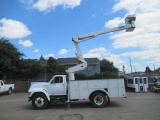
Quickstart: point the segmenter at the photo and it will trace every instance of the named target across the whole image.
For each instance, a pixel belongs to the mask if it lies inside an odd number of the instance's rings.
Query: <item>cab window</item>
[[[146,78],[142,79],[144,80],[144,84],[147,84],[147,79]]]
[[[139,80],[140,85],[141,84],[143,83],[141,77]]]
[[[138,80],[139,79],[135,78],[135,84],[138,84]]]
[[[3,86],[3,83],[2,80],[0,85]]]
[[[128,84],[133,84],[133,79],[128,79]]]
[[[50,83],[54,84],[53,83],[57,84],[58,83],[63,83],[63,78],[61,77],[55,77],[53,81]]]

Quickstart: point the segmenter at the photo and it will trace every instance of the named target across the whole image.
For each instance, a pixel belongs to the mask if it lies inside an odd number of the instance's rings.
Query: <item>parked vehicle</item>
[[[154,77],[154,79],[152,83],[150,83],[151,89],[153,92],[156,92],[160,90],[160,77]]]
[[[14,84],[4,84],[3,80],[0,80],[0,93],[8,93],[10,95],[14,89]]]
[[[99,108],[103,107],[108,103],[110,103],[110,98],[121,97],[126,97],[125,89],[124,84],[124,79],[107,79],[99,80],[101,79],[93,80],[71,80],[67,82],[66,75],[56,75],[47,83],[48,82],[38,83],[32,83],[30,88],[28,92],[29,97],[29,101],[32,101],[32,106],[36,109],[43,109],[47,107],[50,103],[54,103],[63,102],[63,103],[68,102],[68,99],[71,101],[75,101],[80,100],[89,99],[94,107],[98,107]],[[69,94],[69,98],[68,98],[68,94]]]
[[[75,75],[74,77],[75,72],[77,72],[83,70],[87,67],[87,63],[83,57],[78,43],[95,37],[99,35],[122,30],[126,30],[126,32],[131,32],[135,29],[135,25],[134,22],[136,19],[135,15],[128,15],[125,19],[125,26],[115,27],[107,30],[103,30],[86,34],[82,35],[77,35],[72,38],[72,40],[74,43],[77,53],[77,60],[78,58],[80,64],[77,65],[69,68],[65,71],[68,73],[69,77],[68,84],[65,75],[57,75],[52,78],[49,83],[32,84],[28,92],[30,102],[32,99],[32,106],[36,109],[43,109],[45,108],[52,102],[56,103],[60,101],[63,102],[67,102],[68,104],[68,109],[70,106],[71,101],[86,99],[89,99],[93,105],[94,106],[99,108],[103,107],[108,103],[110,102],[110,98],[115,97],[126,97],[124,83],[124,79],[118,79],[90,80],[75,80]]]
[[[148,92],[148,78],[146,77],[128,77],[127,80],[127,87],[134,89],[135,92]]]

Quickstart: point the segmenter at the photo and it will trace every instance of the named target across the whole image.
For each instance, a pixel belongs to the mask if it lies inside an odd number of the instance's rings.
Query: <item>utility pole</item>
[[[131,70],[131,75],[132,73],[132,69],[131,58],[129,57]]]
[[[125,76],[125,66],[123,64],[123,73]]]
[[[136,74],[136,67],[134,67],[135,71]]]
[[[154,72],[153,73],[155,76],[156,72],[155,67],[153,63]]]
[[[155,67],[153,63],[154,72],[155,71]]]

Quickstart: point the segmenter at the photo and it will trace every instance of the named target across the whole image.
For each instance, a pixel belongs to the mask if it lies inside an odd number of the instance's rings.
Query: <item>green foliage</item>
[[[22,78],[27,79],[28,76],[29,78],[30,70],[31,62],[26,60],[21,59],[20,61],[19,68],[19,74],[16,75],[16,78]]]
[[[2,79],[5,77],[7,77],[9,79],[19,79],[23,80],[30,79],[34,78],[40,75],[43,76],[47,74],[46,73],[50,75],[51,76],[58,74],[60,75],[63,74],[67,74],[65,71],[64,67],[60,65],[57,61],[57,60],[52,57],[51,57],[47,60],[46,61],[42,55],[41,54],[40,60],[23,59],[21,58],[25,55],[23,53],[19,52],[19,50],[7,40],[1,39],[0,40],[0,79]],[[87,76],[81,73],[76,73],[75,76],[76,79],[82,79],[80,80],[87,79],[97,79],[110,78],[114,78],[118,77],[117,72],[118,74],[118,70],[115,66],[114,68],[113,62],[111,62],[105,59],[104,59],[100,61],[101,74],[97,74],[97,73],[91,76]],[[151,70],[147,68],[146,67],[146,71],[148,72]],[[42,65],[42,60],[45,65]]]
[[[94,75],[88,76],[85,75],[81,73],[76,73],[75,75],[75,79],[79,80],[92,79],[103,79],[114,78],[118,78],[118,68],[114,67],[113,62],[108,61],[110,60],[102,59],[100,62],[101,73],[95,73]]]
[[[47,60],[47,65],[46,69],[47,67],[47,72],[52,74],[55,75],[57,73],[61,74],[59,73],[65,73],[65,70],[62,65],[61,67],[57,60],[52,57],[49,57],[48,62]]]
[[[45,60],[43,56],[41,54],[40,59],[41,60]]]
[[[114,67],[113,62],[110,62],[110,61],[106,59],[102,59],[100,62],[101,73],[102,72],[109,72],[118,73],[118,68]]]
[[[88,75],[88,79],[102,79],[102,74],[100,73],[98,74],[97,72],[96,74],[89,76]]]
[[[19,62],[21,58],[24,54],[20,52],[19,51],[18,49],[11,44],[8,40],[0,39],[0,76],[2,79],[5,78],[9,77],[14,76],[14,74],[18,72],[18,68]]]
[[[35,60],[31,60],[29,59],[25,60],[21,58],[25,55],[23,53],[19,52],[19,50],[7,40],[1,39],[0,40],[0,79],[22,79],[20,80],[30,79],[36,77],[39,73],[44,72],[46,68],[41,66],[39,61]]]
[[[147,66],[145,72],[146,73],[151,73],[152,72],[150,68],[148,67],[150,66]]]
[[[87,79],[87,76],[85,74],[79,73],[75,73],[75,79],[78,80],[82,80]]]
[[[56,59],[52,58],[54,57],[49,57],[49,58],[47,62],[47,72],[52,73],[50,74],[54,74],[56,71],[57,67],[57,63]]]
[[[126,77],[123,75],[118,76],[121,78],[122,78]]]
[[[113,72],[104,72],[103,74],[102,72],[103,78],[118,78],[118,74]]]
[[[75,77],[76,80],[80,80],[91,79],[89,80],[94,79],[103,79],[114,78],[118,78],[118,75],[116,73],[110,72],[104,72],[102,73],[94,73],[96,74],[89,76],[85,76],[87,75],[81,73],[77,73],[76,72]]]

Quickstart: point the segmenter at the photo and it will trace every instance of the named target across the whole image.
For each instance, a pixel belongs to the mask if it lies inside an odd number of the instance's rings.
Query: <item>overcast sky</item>
[[[136,27],[135,31],[131,32],[120,31],[101,35],[93,39],[80,43],[80,47],[85,58],[96,57],[100,59],[104,58],[113,62],[115,66],[119,68],[122,72],[122,67],[124,64],[126,72],[130,72],[130,60],[131,60],[133,72],[136,71],[144,71],[147,65],[151,68],[151,70],[155,69],[160,68],[160,0],[91,0],[0,0],[0,37],[7,39],[12,43],[22,52],[27,56],[24,58],[37,59],[42,55],[47,59],[51,56],[55,58],[62,58],[75,57],[76,50],[72,41],[72,37],[76,35],[81,35],[92,32],[107,29],[118,26],[124,25],[124,21],[125,17],[129,14],[136,14],[136,22],[135,20]]]

